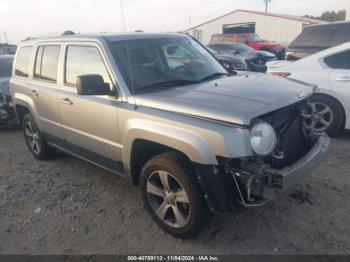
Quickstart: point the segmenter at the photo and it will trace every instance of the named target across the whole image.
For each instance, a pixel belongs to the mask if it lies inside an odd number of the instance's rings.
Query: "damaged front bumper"
[[[252,173],[234,169],[231,170],[231,174],[242,205],[247,206],[258,206],[264,204],[275,197],[276,193],[286,190],[294,186],[315,170],[325,158],[329,150],[330,144],[330,138],[323,132],[317,139],[313,146],[307,154],[293,164],[282,169],[274,169],[264,164],[255,166],[254,168],[259,171]]]
[[[222,163],[218,166],[195,165],[197,176],[204,193],[204,196],[211,211],[215,213],[220,213],[235,210],[239,205],[249,207],[256,206],[260,206],[275,198],[278,194],[292,187],[309,175],[318,167],[329,151],[330,143],[330,138],[325,134],[320,134],[316,136],[312,145],[305,155],[292,164],[280,169],[272,168],[271,165],[261,162],[255,162],[250,159],[236,159],[236,165],[231,162]]]
[[[300,181],[313,172],[325,158],[328,152],[330,145],[330,139],[325,133],[319,137],[317,141],[310,151],[301,159],[292,165],[281,170],[275,170],[275,185],[277,189],[287,189],[296,185]]]

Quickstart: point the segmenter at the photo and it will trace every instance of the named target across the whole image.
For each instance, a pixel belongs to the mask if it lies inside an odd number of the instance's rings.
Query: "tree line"
[[[321,16],[316,17],[314,16],[306,15],[303,17],[316,19],[328,22],[343,21],[346,19],[346,10],[341,10],[337,12],[335,11],[327,11],[322,13]]]

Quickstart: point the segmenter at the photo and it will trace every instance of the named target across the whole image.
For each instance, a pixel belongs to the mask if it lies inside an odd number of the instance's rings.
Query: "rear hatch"
[[[287,60],[297,60],[331,47],[339,45],[346,42],[350,41],[350,23],[346,22],[341,23],[321,24],[322,25],[311,26],[304,28],[303,32],[289,45],[287,52]]]

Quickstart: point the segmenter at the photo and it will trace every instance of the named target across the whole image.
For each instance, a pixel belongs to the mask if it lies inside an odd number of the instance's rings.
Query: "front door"
[[[65,57],[63,87],[59,94],[59,103],[62,122],[66,140],[67,148],[74,153],[90,161],[116,172],[122,173],[121,158],[121,146],[119,143],[117,112],[118,108],[118,99],[111,96],[82,96],[77,94],[76,85],[76,77],[80,75],[93,74],[97,74],[102,76],[106,84],[113,90],[114,86],[102,55],[102,51],[98,46],[93,44],[89,45],[84,44],[80,45],[67,45],[65,49]]]

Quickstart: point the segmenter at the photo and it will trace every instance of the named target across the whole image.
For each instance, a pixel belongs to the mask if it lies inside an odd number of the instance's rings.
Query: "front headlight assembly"
[[[265,156],[271,154],[275,149],[277,142],[277,137],[275,132],[272,126],[266,122],[260,121],[255,124],[251,129],[250,134],[250,140],[252,148],[255,153],[259,155]]]

